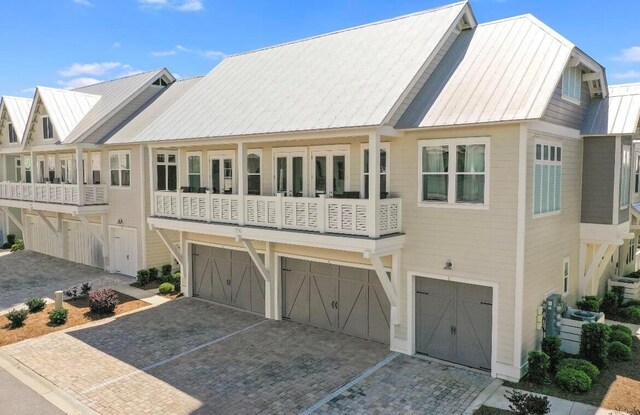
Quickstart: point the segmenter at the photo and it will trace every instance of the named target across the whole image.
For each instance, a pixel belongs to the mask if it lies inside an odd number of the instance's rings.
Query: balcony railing
[[[71,205],[79,205],[79,186],[75,184],[28,183],[0,182],[0,198],[16,200]],[[107,203],[107,185],[100,185],[90,184],[84,186],[84,201],[83,205],[98,205]]]
[[[240,224],[272,228],[355,235],[372,235],[368,219],[370,207],[367,199],[311,198],[274,196],[229,195],[225,194],[191,193],[164,191],[154,191],[155,216],[217,223]],[[379,206],[378,225],[379,235],[385,235],[401,232],[401,199],[381,199]],[[244,212],[239,211],[244,204]]]

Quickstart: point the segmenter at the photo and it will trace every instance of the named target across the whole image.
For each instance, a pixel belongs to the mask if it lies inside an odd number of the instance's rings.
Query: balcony
[[[313,232],[323,234],[335,234],[359,236],[369,236],[376,235],[383,236],[401,233],[401,199],[397,198],[379,200],[377,221],[371,220],[371,205],[367,199],[347,199],[319,197],[315,198],[303,197],[237,195],[225,194],[195,193],[164,191],[155,191],[153,198],[155,217],[169,218],[210,223],[216,223],[277,229]],[[371,229],[377,223],[377,230]]]
[[[82,198],[79,184],[26,183],[0,182],[0,194],[1,204],[6,206],[13,207],[57,211],[64,213],[78,213],[78,208],[87,206],[96,208],[100,206],[106,206],[108,202],[106,185],[87,184],[82,186],[84,191]]]

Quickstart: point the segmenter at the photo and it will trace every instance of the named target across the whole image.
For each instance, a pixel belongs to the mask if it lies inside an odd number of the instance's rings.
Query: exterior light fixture
[[[451,270],[453,265],[450,259],[447,259],[446,263],[445,261],[445,267],[442,269],[447,270]]]

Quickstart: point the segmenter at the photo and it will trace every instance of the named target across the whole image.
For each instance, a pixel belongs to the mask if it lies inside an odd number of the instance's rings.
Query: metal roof
[[[0,106],[0,115],[3,113],[3,106],[7,113],[19,140],[22,141],[30,110],[33,100],[29,98],[3,96]]]
[[[229,57],[225,59],[180,99],[159,119],[154,122],[137,137],[137,141],[150,141],[272,133],[348,127],[380,125],[415,79],[431,55],[437,53],[440,42],[466,12],[473,18],[466,1],[414,14]]]
[[[603,99],[592,102],[587,113],[585,124],[581,132],[582,135],[606,135],[635,134],[637,130],[640,119],[640,82],[635,84],[613,85],[609,85],[609,96]]]
[[[482,24],[473,29],[462,32],[397,124],[395,128],[411,128],[458,125],[533,119],[542,117],[575,46],[531,15],[524,15],[508,19]]]
[[[147,105],[140,109],[120,126],[101,143],[105,144],[118,144],[129,143],[152,122],[157,119],[174,103],[202,79],[202,77],[197,77],[177,81],[166,87],[164,91],[160,94]]]

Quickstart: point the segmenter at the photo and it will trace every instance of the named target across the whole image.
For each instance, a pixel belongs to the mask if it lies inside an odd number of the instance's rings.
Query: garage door
[[[424,278],[416,278],[416,348],[417,352],[441,359],[472,367],[491,370],[492,289],[488,287]]]
[[[283,310],[283,318],[305,324],[383,343],[389,343],[390,332],[389,328],[390,304],[375,272],[370,270],[290,258],[282,258]]]
[[[102,248],[100,243],[93,235],[93,234],[84,227],[81,222],[64,220],[65,231],[67,254],[67,259],[75,262],[95,267],[102,268],[103,266]],[[102,233],[100,224],[90,224],[98,234]]]
[[[25,215],[25,219],[27,231],[27,246],[30,250],[57,257],[62,257],[61,248],[59,241],[56,235],[38,216],[32,215]],[[49,222],[55,227],[57,227],[57,218],[48,217]]]
[[[117,226],[110,226],[110,239],[111,271],[130,276],[136,276],[138,264],[137,259],[137,229]]]
[[[240,251],[201,245],[192,245],[193,287],[194,296],[229,305],[264,315],[265,307],[265,286],[263,278],[253,263],[248,253]]]

